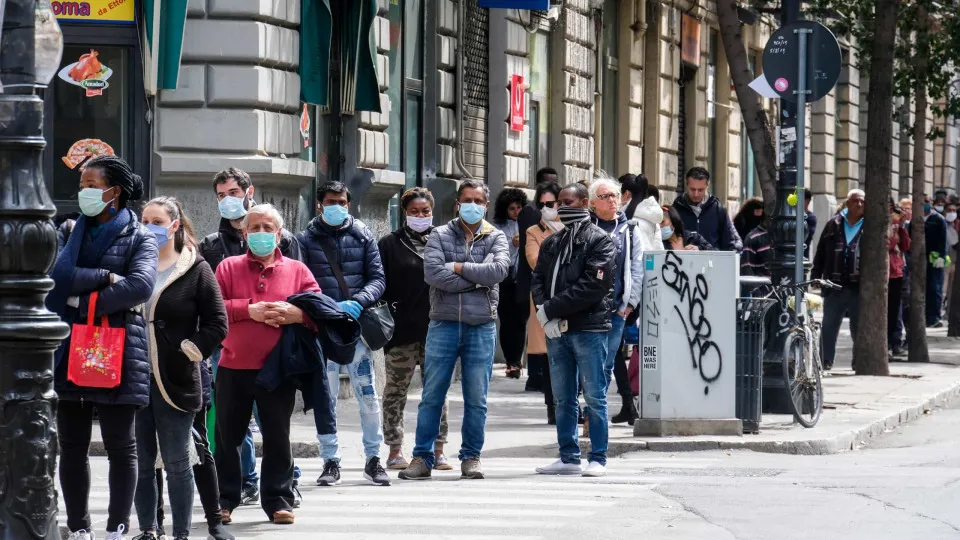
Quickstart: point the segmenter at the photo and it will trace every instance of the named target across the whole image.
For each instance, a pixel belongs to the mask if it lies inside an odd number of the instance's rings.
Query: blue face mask
[[[337,204],[333,204],[335,205],[323,206],[323,220],[328,224],[334,227],[339,227],[346,220],[348,213],[347,207]]]
[[[929,213],[931,210],[931,205],[929,204],[924,204],[923,208],[925,213]]]
[[[227,196],[218,202],[218,208],[222,217],[229,220],[237,220],[242,218],[246,215],[247,211],[245,207],[245,197],[237,197]]]
[[[169,240],[168,234],[169,230],[169,226],[165,227],[153,224],[145,224],[146,228],[153,233],[155,237],[157,242],[158,248],[162,249],[166,245]]]
[[[258,257],[266,257],[275,251],[277,240],[277,234],[269,232],[255,232],[247,234],[247,241],[251,252]]]
[[[472,202],[468,203],[460,203],[459,214],[462,220],[469,225],[474,225],[480,222],[484,217],[486,210],[484,206]]]
[[[674,231],[672,226],[665,226],[661,228],[661,237],[663,241],[667,240],[673,236]]]

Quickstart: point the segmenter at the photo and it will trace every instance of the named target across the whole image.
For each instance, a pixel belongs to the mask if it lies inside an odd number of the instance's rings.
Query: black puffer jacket
[[[558,271],[554,297],[550,296],[554,269],[572,233],[570,228],[549,236],[542,244],[539,257],[531,279],[531,289],[535,305],[544,307],[546,314],[550,320],[559,319],[568,321],[568,331],[608,331],[611,327],[610,314],[614,309],[612,294],[616,258],[614,244],[609,235],[592,223],[585,223],[580,229],[574,241],[573,248],[569,262],[561,266]]]
[[[199,256],[194,248],[188,246],[182,251],[171,275],[155,294],[148,314],[150,353],[153,378],[163,399],[173,408],[186,412],[198,412],[202,409],[204,395],[202,381],[203,360],[215,351],[227,334],[227,316],[218,283],[208,264]]]
[[[62,355],[55,372],[55,388],[61,400],[145,407],[149,403],[150,389],[150,370],[148,357],[146,323],[142,311],[144,302],[150,297],[155,282],[158,253],[154,235],[141,225],[134,215],[129,223],[120,231],[101,259],[97,269],[87,269],[90,283],[80,284],[75,280],[73,290],[99,291],[95,317],[108,316],[110,327],[125,327],[125,344],[120,385],[112,389],[80,388],[67,380],[68,357],[71,343],[70,336],[62,344]],[[63,315],[64,323],[86,323],[89,294],[79,296],[80,302],[77,308],[67,307]],[[126,278],[114,284],[95,283],[98,274],[105,279],[111,273]],[[65,238],[70,234],[68,227],[62,226],[59,232],[60,249],[64,248]],[[75,278],[82,272],[74,272]]]
[[[222,218],[218,232],[208,235],[200,242],[199,251],[204,260],[210,265],[211,269],[215,271],[217,267],[225,258],[245,254],[247,250],[247,245],[244,237],[238,230],[234,228],[229,220]],[[279,247],[284,257],[297,260],[301,260],[299,245],[293,235],[285,229],[282,229]]]

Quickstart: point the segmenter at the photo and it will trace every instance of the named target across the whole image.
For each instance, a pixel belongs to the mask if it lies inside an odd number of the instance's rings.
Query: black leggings
[[[509,278],[500,284],[500,297],[501,305],[498,311],[500,322],[500,344],[507,366],[521,368],[526,335],[526,324],[529,317],[529,302],[517,303],[516,296],[516,283]]]
[[[193,425],[202,440],[202,453],[200,453],[200,463],[193,467],[194,478],[208,525],[214,525],[221,522],[219,496],[220,498],[217,472],[213,456],[209,448],[209,441],[207,436],[206,411],[201,411],[196,414]],[[164,520],[163,481],[162,469],[157,469],[156,479],[158,494],[157,521],[161,526]]]
[[[135,432],[135,419],[136,407],[131,405],[84,404],[74,401],[60,401],[57,419],[61,452],[59,464],[60,483],[67,514],[67,525],[71,532],[91,528],[89,509],[89,495],[91,486],[88,454],[92,431],[94,406],[96,407],[101,434],[109,462],[108,484],[109,496],[107,532],[116,532],[121,525],[129,531],[129,517],[132,509],[138,474]]]

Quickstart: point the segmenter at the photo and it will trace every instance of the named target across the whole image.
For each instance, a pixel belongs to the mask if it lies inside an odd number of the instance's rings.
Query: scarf
[[[425,250],[426,243],[430,233],[433,230],[433,226],[422,233],[417,232],[405,226],[403,228],[405,235],[418,255],[422,258]]]
[[[46,308],[63,318],[67,300],[71,292],[70,288],[74,269],[78,266],[96,268],[98,263],[106,252],[113,244],[116,237],[134,218],[131,210],[124,208],[110,221],[101,225],[95,236],[89,233],[90,226],[94,223],[90,217],[82,216],[78,219],[66,243],[57,256],[51,275],[55,286],[46,297]],[[81,254],[81,247],[85,248]]]
[[[583,208],[560,207],[558,211],[559,218],[566,230],[560,234],[567,235],[561,238],[560,242],[565,244],[557,261],[555,262],[551,285],[551,298],[555,295],[555,291],[558,274],[560,266],[569,263],[572,255],[574,241],[582,227],[590,223],[590,214],[588,210]]]

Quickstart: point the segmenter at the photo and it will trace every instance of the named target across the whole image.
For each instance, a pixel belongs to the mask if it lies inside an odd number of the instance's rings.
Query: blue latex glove
[[[363,308],[358,302],[351,300],[343,301],[337,303],[343,311],[356,320],[358,320]]]

